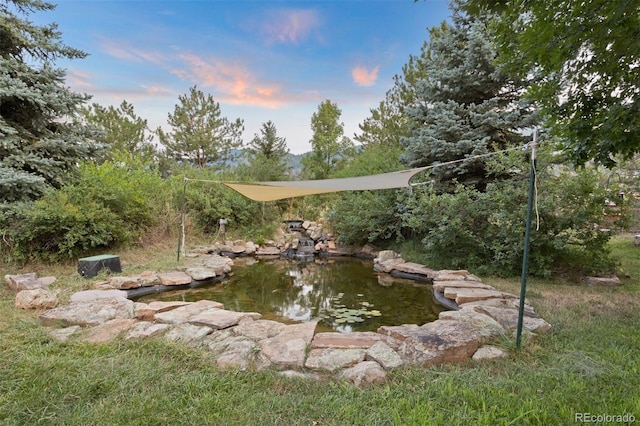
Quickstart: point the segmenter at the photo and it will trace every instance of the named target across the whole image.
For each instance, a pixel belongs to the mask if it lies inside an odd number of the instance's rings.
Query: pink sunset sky
[[[36,24],[57,23],[64,43],[90,54],[86,59],[56,62],[67,71],[67,84],[72,90],[93,95],[92,101],[105,106],[118,105],[124,100],[134,105],[136,114],[147,120],[152,130],[160,126],[167,130],[167,114],[173,112],[179,96],[187,93],[192,85],[212,97],[221,105],[222,115],[231,120],[242,118],[245,124],[244,140],[249,142],[264,122],[274,121],[279,136],[286,138],[291,153],[298,154],[311,150],[311,117],[321,102],[329,99],[341,108],[346,137],[359,132],[358,126],[378,104],[393,85],[393,76],[399,74],[411,55],[418,55],[423,44],[428,38],[428,29],[450,18],[447,0],[297,1],[225,1],[221,0],[179,1],[142,0],[116,1],[100,0],[59,0],[54,11],[39,13],[30,17]]]

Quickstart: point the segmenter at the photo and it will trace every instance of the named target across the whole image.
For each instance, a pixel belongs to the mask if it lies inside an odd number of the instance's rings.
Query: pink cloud
[[[219,99],[232,104],[236,104],[260,106],[271,108],[276,108],[292,101],[287,95],[283,94],[278,84],[261,83],[247,68],[235,63],[216,60],[206,60],[194,54],[186,53],[179,56],[181,60],[181,68],[169,71],[180,79],[191,81],[206,87],[214,88]]]
[[[90,73],[72,69],[67,71],[65,80],[68,85],[78,90],[82,90],[93,89],[93,85],[91,82],[92,75]]]
[[[156,64],[160,64],[167,60],[166,55],[155,52],[138,49],[129,45],[125,42],[118,40],[103,40],[102,47],[105,53],[118,59],[120,59],[135,62],[148,62]]]
[[[269,108],[277,108],[290,103],[299,101],[295,95],[287,94],[282,91],[282,84],[262,81],[245,66],[241,63],[228,60],[210,57],[206,58],[189,52],[172,54],[153,51],[143,51],[123,42],[107,40],[103,44],[103,49],[110,55],[122,60],[132,62],[148,62],[154,64],[160,69],[182,80],[190,82],[206,88],[212,88],[215,99],[219,102],[224,102],[237,105],[245,105],[258,106]],[[168,94],[168,89],[143,86],[140,88],[149,95],[160,96]],[[296,31],[292,30],[289,36],[295,38]]]
[[[371,70],[369,70],[363,66],[357,66],[352,69],[352,76],[355,83],[361,86],[372,86],[376,83],[379,66],[377,66]]]
[[[320,20],[316,11],[308,10],[281,9],[277,11],[272,12],[267,18],[268,23],[265,23],[262,28],[262,32],[267,36],[267,42],[271,44],[275,42],[297,44],[306,39],[320,24]]]

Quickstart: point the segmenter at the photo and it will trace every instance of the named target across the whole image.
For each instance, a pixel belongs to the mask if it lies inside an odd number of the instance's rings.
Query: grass
[[[404,368],[390,372],[388,384],[361,390],[341,381],[325,379],[320,382],[285,378],[274,372],[221,371],[214,366],[206,352],[159,340],[130,342],[116,341],[108,344],[64,343],[52,341],[33,313],[19,310],[13,306],[13,294],[4,286],[0,290],[0,424],[95,425],[213,424],[245,425],[573,425],[576,413],[620,415],[631,414],[640,421],[640,300],[640,248],[633,247],[630,236],[622,236],[611,241],[612,252],[620,261],[622,287],[593,287],[573,285],[557,280],[529,280],[527,295],[537,312],[555,326],[549,334],[525,341],[520,351],[515,350],[513,335],[497,343],[512,353],[507,359],[432,368]],[[132,250],[121,254],[126,272],[175,266],[175,249],[169,245],[144,252]],[[42,275],[58,275],[55,285],[64,295],[87,286],[87,281],[74,275],[75,264],[52,268],[30,265]],[[507,292],[518,293],[520,279],[495,279],[485,277],[485,281]]]

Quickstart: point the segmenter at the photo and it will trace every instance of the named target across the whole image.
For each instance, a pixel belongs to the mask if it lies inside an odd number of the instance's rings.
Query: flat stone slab
[[[338,370],[356,365],[364,360],[366,353],[366,349],[346,349],[324,348],[317,348],[310,351],[304,366],[309,369],[319,371],[326,371],[333,372]]]
[[[413,335],[420,330],[420,326],[416,324],[404,324],[406,325],[392,326],[383,326],[378,329],[377,332],[391,337],[402,342],[406,339],[413,336]]]
[[[225,329],[237,325],[243,318],[250,318],[256,320],[260,319],[263,315],[253,312],[238,312],[215,308],[202,311],[198,314],[193,316],[188,319],[188,322],[195,325],[211,327],[213,329]]]
[[[84,340],[88,342],[98,343],[99,342],[107,342],[112,340],[122,333],[130,329],[138,320],[132,319],[117,318],[105,322],[97,326],[91,328],[89,332],[84,336]]]
[[[70,298],[70,303],[80,303],[93,301],[107,299],[127,299],[127,292],[120,290],[86,290],[84,291],[80,291],[72,294]]]
[[[279,256],[280,254],[280,250],[276,247],[261,247],[256,251],[256,255],[261,256]]]
[[[29,290],[22,290],[17,293],[15,299],[15,306],[22,309],[50,309],[55,307],[58,302],[57,295],[47,288],[36,288]]]
[[[193,280],[198,281],[202,281],[216,277],[216,272],[214,269],[203,266],[192,266],[186,268],[185,273],[189,275]]]
[[[251,339],[257,341],[276,336],[281,333],[286,325],[276,321],[260,319],[258,320],[249,320],[245,318],[233,329],[233,333],[239,336],[243,336]]]
[[[38,278],[36,273],[25,273],[27,274],[12,275],[8,274],[4,277],[7,284],[11,289],[17,292],[25,290],[32,290],[41,288],[48,289],[49,285],[56,281],[56,277],[46,277]]]
[[[447,287],[444,292],[444,296],[449,299],[455,300],[458,305],[481,300],[493,298],[516,298],[516,296],[511,294],[502,292],[495,290],[471,288],[457,288]]]
[[[77,325],[73,326],[58,329],[58,328],[53,329],[49,330],[49,335],[55,340],[60,342],[64,342],[68,341],[70,337],[82,329],[80,326]]]
[[[471,274],[466,270],[440,270],[436,272],[436,276],[434,277],[434,281],[437,280],[444,281],[448,281],[467,280]]]
[[[505,330],[500,323],[490,316],[482,312],[466,309],[468,310],[448,311],[444,311],[439,314],[439,321],[454,321],[467,330],[474,336],[478,338],[485,338],[503,334]]]
[[[473,360],[482,360],[508,357],[508,352],[500,348],[493,346],[483,346],[476,351],[472,357]]]
[[[387,376],[385,371],[380,365],[373,361],[363,361],[352,367],[346,369],[342,372],[341,376],[351,382],[357,387],[363,387],[368,385],[383,384],[387,382]]]
[[[132,325],[128,330],[124,337],[126,340],[133,339],[138,339],[155,337],[163,333],[169,329],[172,326],[168,324],[155,323],[147,321],[139,321]]]
[[[202,300],[190,303],[172,310],[155,314],[155,320],[160,323],[177,324],[187,323],[191,317],[195,316],[208,309],[217,308],[221,309],[224,306],[220,303],[206,300]]]
[[[611,277],[585,277],[584,280],[587,285],[594,286],[618,286],[622,284],[621,280],[616,276]]]
[[[184,306],[188,305],[192,302],[172,301],[153,301],[148,304],[136,302],[135,305],[135,317],[141,320],[148,321],[154,321],[156,314],[169,311]]]
[[[259,341],[261,347],[262,353],[268,358],[271,363],[280,368],[293,369],[300,369],[304,366],[307,347],[312,340],[317,324],[317,320],[312,322],[290,325],[286,325],[281,332],[276,336]]]
[[[212,332],[212,328],[204,326],[198,326],[187,323],[181,323],[171,328],[164,336],[165,339],[172,341],[178,341],[184,343],[191,343],[202,340],[206,336]]]
[[[169,286],[178,285],[184,285],[192,283],[192,277],[184,272],[177,271],[171,272],[158,274],[158,278],[161,284]]]
[[[137,276],[115,276],[110,278],[109,282],[110,286],[116,289],[123,290],[132,289],[141,287],[141,282]]]
[[[518,309],[478,305],[474,307],[475,311],[489,316],[499,323],[505,330],[515,330],[517,327],[519,313]],[[535,313],[530,314],[524,313],[522,325],[524,329],[536,333],[546,333],[552,328],[550,324],[543,319],[538,317]]]
[[[359,349],[367,349],[379,342],[383,341],[396,346],[400,343],[395,342],[393,338],[379,333],[371,332],[351,332],[347,333],[333,332],[323,332],[315,335],[311,343],[311,348]]]
[[[466,280],[447,280],[443,281],[433,281],[433,287],[434,291],[438,291],[444,294],[445,288],[469,288],[484,289],[495,290],[495,288],[487,284],[478,281]]]
[[[428,367],[443,364],[459,363],[469,359],[476,351],[480,345],[480,339],[460,325],[459,321],[449,321],[438,320],[434,322],[426,324],[418,331],[404,341],[398,352],[406,364]]]
[[[412,274],[422,275],[433,279],[436,275],[436,271],[432,269],[428,268],[423,265],[411,262],[405,262],[394,265],[393,269],[398,271],[407,273]]]
[[[81,303],[73,303],[68,305],[62,306],[46,311],[38,316],[44,325],[49,326],[63,325],[68,326],[74,325],[87,326],[94,326],[116,318],[132,319],[134,316],[134,302],[126,299],[114,298],[116,299],[104,299]]]
[[[385,369],[390,369],[397,368],[403,365],[403,361],[398,353],[382,341],[379,341],[369,348],[367,350],[365,356],[365,360],[371,360],[376,362]]]

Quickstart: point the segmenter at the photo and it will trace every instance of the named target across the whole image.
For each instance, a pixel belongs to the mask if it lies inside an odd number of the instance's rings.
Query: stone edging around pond
[[[396,253],[384,251],[375,260],[375,269],[388,273],[420,274],[422,280],[433,282],[434,291],[454,303],[458,310],[441,312],[437,320],[423,325],[413,324],[381,327],[375,332],[315,332],[317,322],[287,325],[274,321],[261,319],[261,313],[226,311],[223,305],[215,301],[138,303],[127,298],[129,290],[157,281],[166,286],[174,285],[181,286],[193,284],[195,276],[205,279],[201,268],[217,270],[220,274],[228,272],[234,261],[221,256],[207,256],[200,264],[188,266],[183,270],[162,274],[144,273],[133,277],[114,276],[109,280],[96,283],[97,289],[78,292],[72,295],[69,304],[44,311],[38,316],[45,326],[52,327],[50,334],[57,340],[77,339],[92,342],[107,342],[121,335],[125,340],[158,337],[209,350],[217,367],[243,370],[273,368],[291,376],[314,377],[329,373],[346,379],[358,386],[387,381],[386,371],[406,365],[427,367],[507,354],[497,348],[482,346],[493,338],[511,334],[517,325],[519,299],[514,295],[498,291],[466,271],[433,271],[423,266],[406,262]],[[537,315],[531,307],[527,305],[523,325],[526,334],[544,333],[552,327]],[[17,289],[20,276],[6,275],[5,279],[13,289]],[[121,288],[114,290],[112,283]]]

